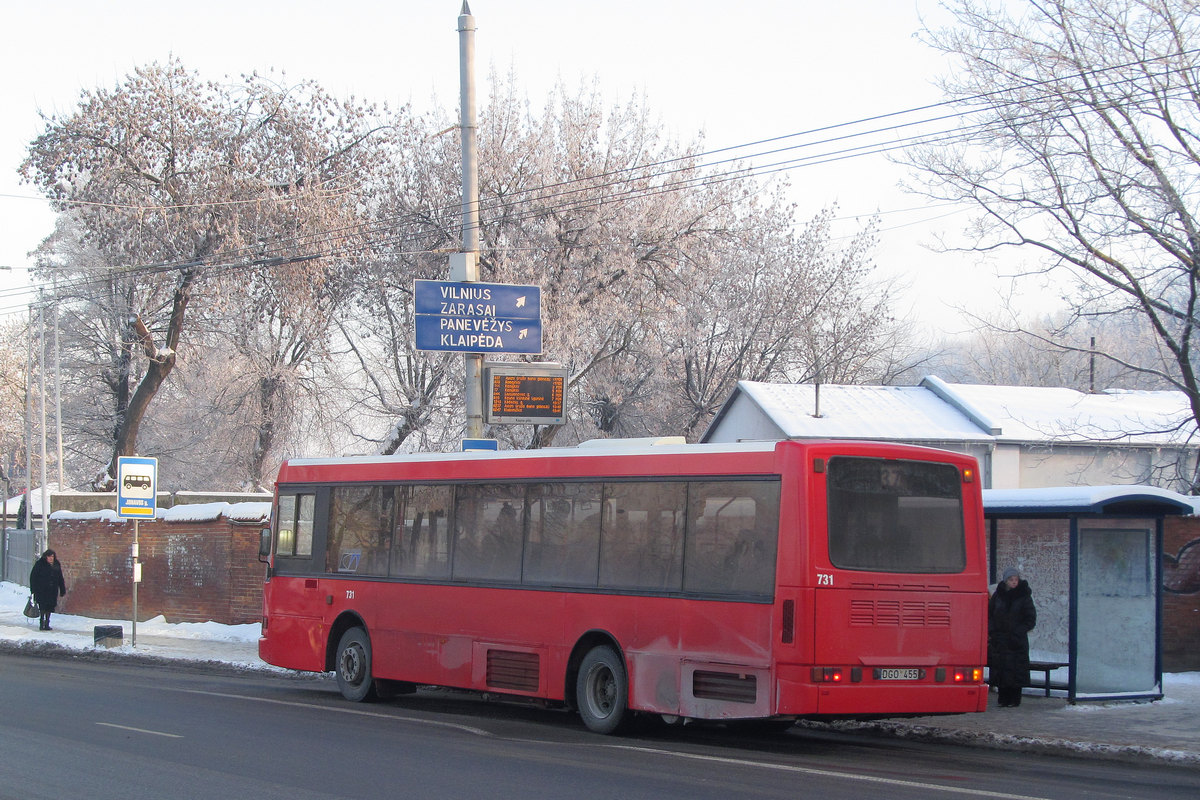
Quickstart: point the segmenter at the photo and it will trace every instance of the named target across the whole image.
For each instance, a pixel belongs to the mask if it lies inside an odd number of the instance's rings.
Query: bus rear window
[[[827,475],[828,497],[828,541],[830,562],[837,568],[900,573],[958,573],[966,569],[965,542],[960,473],[954,465],[927,462],[850,457],[834,457],[829,460]]]

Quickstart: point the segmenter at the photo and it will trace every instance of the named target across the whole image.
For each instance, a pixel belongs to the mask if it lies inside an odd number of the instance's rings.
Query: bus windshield
[[[849,570],[881,571],[897,573],[960,573],[966,566],[961,477],[958,469],[951,464],[855,457],[830,458],[828,469],[828,540],[830,561],[836,567]]]

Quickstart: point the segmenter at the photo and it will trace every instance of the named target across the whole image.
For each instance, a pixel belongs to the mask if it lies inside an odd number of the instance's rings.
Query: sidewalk
[[[1148,761],[1200,768],[1200,673],[1184,673],[1164,676],[1165,699],[1157,702],[1121,702],[1068,704],[1064,698],[1027,694],[1019,708],[999,708],[993,703],[985,713],[864,722],[800,723],[803,728],[901,737],[984,747],[997,747],[1098,758]],[[288,672],[263,663],[257,656],[258,624],[226,626],[215,623],[166,623],[161,617],[138,625],[137,645],[131,645],[131,622],[99,620],[68,615],[53,615],[51,632],[38,632],[36,620],[27,620],[20,612],[27,593],[11,583],[0,584],[0,649],[41,648],[47,644],[75,651],[103,651],[106,658],[159,658],[199,663],[214,662],[240,669]],[[94,646],[94,626],[109,624],[122,625],[124,643],[115,649]]]
[[[994,693],[990,694],[988,710],[984,713],[864,722],[800,723],[803,727],[850,732],[867,732],[922,740],[1109,759],[1150,761],[1200,768],[1200,672],[1164,675],[1164,700],[1153,702],[1127,701],[1067,703],[1065,697],[1044,697],[1041,691],[1026,695],[1018,708],[998,708]]]

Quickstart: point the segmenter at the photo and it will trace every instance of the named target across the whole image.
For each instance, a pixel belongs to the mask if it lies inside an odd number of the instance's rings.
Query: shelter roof
[[[1044,517],[1095,514],[1195,515],[1196,511],[1194,498],[1163,489],[1141,485],[1107,485],[1040,488],[983,490],[985,516],[1037,516]]]

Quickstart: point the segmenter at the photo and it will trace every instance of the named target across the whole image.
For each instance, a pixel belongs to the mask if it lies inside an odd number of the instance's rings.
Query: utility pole
[[[27,334],[27,358],[25,387],[26,391],[25,426],[26,469],[25,476],[25,516],[23,521],[26,529],[31,530],[35,527],[32,520],[32,488],[31,484],[33,472],[33,386],[33,337],[34,307],[30,304]],[[40,554],[40,546],[42,542],[35,537],[35,552]]]
[[[468,2],[464,0],[458,19],[460,51],[460,135],[462,158],[462,252],[459,259],[451,258],[451,280],[470,282],[479,281],[478,259],[480,247],[479,222],[478,157],[476,115],[476,97],[474,79],[474,53],[475,23]],[[483,437],[483,388],[482,384],[483,354],[467,352],[464,356],[464,393],[466,417],[466,438],[478,439]]]

